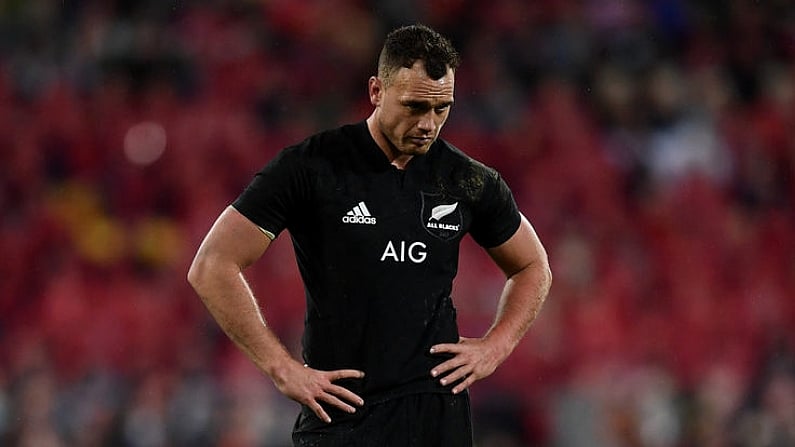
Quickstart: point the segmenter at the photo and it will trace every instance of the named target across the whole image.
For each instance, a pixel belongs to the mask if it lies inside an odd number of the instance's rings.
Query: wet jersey
[[[430,370],[443,359],[428,353],[433,344],[458,342],[456,312],[451,299],[452,283],[457,271],[460,239],[468,232],[482,247],[494,247],[506,241],[518,228],[521,217],[510,191],[496,171],[477,162],[441,138],[434,142],[427,154],[413,157],[403,171],[393,167],[373,139],[364,121],[314,135],[297,145],[285,149],[261,170],[232,205],[263,230],[275,236],[285,229],[289,230],[305,289],[306,309],[303,348],[304,361],[313,368],[327,370],[355,368],[366,372],[365,379],[345,382],[345,386],[369,401],[417,392],[451,392],[430,376]]]

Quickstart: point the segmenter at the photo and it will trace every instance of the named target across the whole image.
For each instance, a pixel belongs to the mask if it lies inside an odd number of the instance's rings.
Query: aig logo
[[[405,241],[400,241],[398,244],[394,243],[390,240],[387,245],[380,259],[381,262],[390,261],[402,263],[408,261],[417,264],[424,262],[427,256],[427,246],[422,242],[414,242],[409,244]]]

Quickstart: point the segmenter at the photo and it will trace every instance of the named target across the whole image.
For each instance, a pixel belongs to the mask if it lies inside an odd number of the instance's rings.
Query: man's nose
[[[433,110],[431,110],[421,116],[418,123],[418,128],[422,131],[427,133],[431,133],[435,130],[436,124],[433,115]]]

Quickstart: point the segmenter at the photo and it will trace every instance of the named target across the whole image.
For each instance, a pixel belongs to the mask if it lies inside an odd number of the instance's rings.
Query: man
[[[259,172],[238,199],[223,212],[202,242],[187,278],[221,327],[282,393],[303,405],[293,431],[295,446],[469,446],[473,442],[467,389],[476,381],[491,375],[514,349],[538,313],[552,281],[545,251],[530,224],[519,212],[507,186],[495,171],[477,162],[438,137],[453,104],[455,70],[460,59],[448,40],[429,28],[417,25],[400,28],[389,33],[379,58],[377,75],[369,78],[369,96],[374,109],[366,121],[317,134],[283,151]],[[289,229],[304,284],[307,303],[302,361],[297,361],[270,330],[241,272],[263,255],[271,241],[284,229]],[[482,338],[459,338],[455,310],[450,295],[457,268],[459,242],[467,232],[484,247],[507,277],[493,325]]]

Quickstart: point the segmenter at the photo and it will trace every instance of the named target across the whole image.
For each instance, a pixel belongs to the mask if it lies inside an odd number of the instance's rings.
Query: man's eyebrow
[[[454,103],[452,100],[441,102],[433,105],[431,101],[425,100],[406,99],[401,101],[402,105],[415,107],[426,108],[438,108],[450,106]]]

